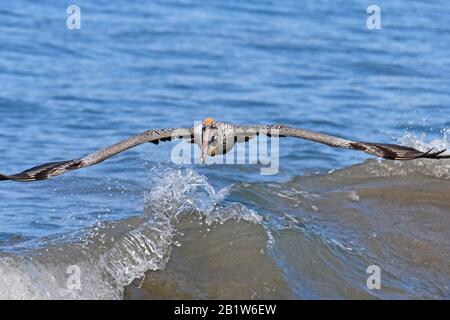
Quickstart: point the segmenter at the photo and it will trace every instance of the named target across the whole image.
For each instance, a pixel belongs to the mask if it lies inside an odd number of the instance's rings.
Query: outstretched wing
[[[236,142],[246,141],[260,134],[264,134],[268,136],[291,137],[300,138],[328,145],[333,147],[337,147],[358,150],[386,159],[393,160],[411,160],[421,158],[439,159],[450,158],[450,154],[443,154],[447,149],[436,151],[432,149],[425,152],[420,151],[413,148],[392,144],[373,143],[356,141],[349,140],[325,134],[297,128],[294,128],[282,125],[269,125],[265,126],[236,126]]]
[[[187,139],[194,143],[194,128],[167,128],[169,129],[149,130],[146,131],[98,151],[87,155],[81,158],[70,160],[54,162],[43,164],[13,175],[5,175],[0,173],[0,181],[9,180],[23,182],[27,182],[39,180],[44,180],[65,173],[65,172],[82,168],[97,164],[117,154],[141,144],[148,142],[157,144],[161,141],[170,141],[173,139]]]

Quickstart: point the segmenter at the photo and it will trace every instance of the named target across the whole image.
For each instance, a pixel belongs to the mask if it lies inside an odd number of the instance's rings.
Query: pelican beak
[[[210,138],[211,130],[209,127],[205,127],[203,132],[202,135],[202,141],[201,154],[202,152],[201,159],[203,163],[206,159],[207,155],[207,151],[208,145]]]

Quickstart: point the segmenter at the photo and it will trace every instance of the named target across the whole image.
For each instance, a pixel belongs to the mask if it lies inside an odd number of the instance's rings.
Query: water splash
[[[425,151],[427,151],[432,148],[436,150],[450,149],[450,142],[448,133],[448,129],[441,130],[442,136],[441,138],[434,139],[426,143],[426,134],[423,132],[418,136],[412,132],[406,131],[405,135],[397,139],[396,139],[399,144]]]
[[[122,298],[123,288],[135,279],[143,277],[148,270],[162,270],[169,259],[173,245],[179,245],[173,238],[177,234],[176,223],[181,215],[195,213],[208,224],[223,223],[230,219],[243,220],[262,225],[263,219],[256,212],[236,203],[229,206],[223,206],[219,203],[224,200],[232,187],[227,187],[216,193],[205,177],[190,169],[167,169],[161,170],[156,168],[152,170],[151,189],[144,194],[144,209],[141,215],[117,222],[101,223],[89,229],[78,243],[48,245],[44,254],[34,252],[32,255],[23,257],[8,257],[0,260],[1,267],[9,275],[0,278],[0,284],[13,289],[8,291],[4,290],[0,294],[0,298],[53,299],[113,299]],[[76,263],[81,268],[83,275],[83,290],[79,291],[68,290],[65,286],[66,280],[66,265]],[[70,261],[66,261],[60,253],[70,251]],[[269,241],[272,237],[268,233]]]

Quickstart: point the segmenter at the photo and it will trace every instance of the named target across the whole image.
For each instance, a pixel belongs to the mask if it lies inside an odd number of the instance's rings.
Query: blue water
[[[66,3],[47,0],[35,1],[9,1],[0,8],[0,172],[8,174],[18,172],[41,163],[79,157],[146,129],[190,125],[208,116],[235,123],[281,123],[359,140],[393,142],[409,133],[417,137],[425,132],[426,140],[441,139],[444,130],[450,127],[450,9],[447,1],[376,1],[381,8],[382,30],[368,30],[366,8],[374,1],[187,1],[76,1],[81,9],[81,30],[66,29]],[[2,182],[0,186],[0,250],[18,252],[20,248],[37,245],[48,236],[82,230],[101,221],[119,220],[141,213],[143,193],[152,188],[149,179],[155,166],[173,166],[170,162],[171,142],[158,145],[149,144],[138,147],[99,165],[33,184]],[[281,140],[280,173],[275,176],[260,176],[258,166],[191,166],[218,188],[241,182],[285,181],[308,172],[324,172],[360,163],[371,157],[355,151],[339,150],[296,139]]]

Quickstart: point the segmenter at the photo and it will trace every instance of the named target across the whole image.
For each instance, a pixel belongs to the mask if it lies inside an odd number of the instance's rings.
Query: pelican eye
[[[210,143],[214,143],[218,141],[218,137],[216,136],[212,136],[210,139],[209,143],[212,144]]]

